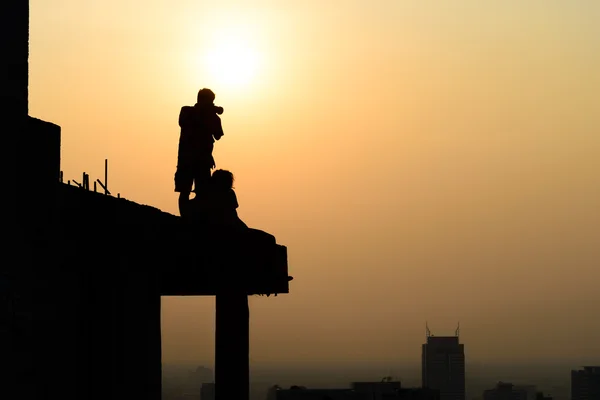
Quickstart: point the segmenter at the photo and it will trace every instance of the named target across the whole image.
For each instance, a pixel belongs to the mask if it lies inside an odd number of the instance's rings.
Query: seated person
[[[247,225],[240,219],[237,213],[237,209],[239,206],[236,195],[233,189],[234,176],[230,171],[222,170],[216,170],[212,174],[204,202],[207,214],[206,215],[209,225],[220,229],[231,230],[243,230],[248,229]]]
[[[239,206],[236,195],[233,189],[234,176],[230,171],[222,170],[215,170],[206,186],[206,190],[201,193],[197,193],[193,199],[187,202],[187,204],[182,210],[182,216],[188,217],[194,221],[208,228],[211,232],[245,234],[244,242],[251,246],[263,244],[275,244],[276,240],[274,236],[263,231],[250,228],[239,218],[237,211]]]

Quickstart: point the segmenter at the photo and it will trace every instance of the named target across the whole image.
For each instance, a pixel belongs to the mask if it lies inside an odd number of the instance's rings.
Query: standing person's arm
[[[214,125],[213,136],[215,140],[219,140],[224,134],[222,126],[221,118],[217,115],[215,113]]]
[[[187,106],[182,107],[180,112],[178,121],[181,128],[179,143],[179,152],[178,157],[184,159],[180,159],[179,162],[189,159],[192,146],[189,126],[191,117],[191,107]]]
[[[189,108],[191,107],[187,106],[183,106],[185,107],[182,107],[179,115],[179,121],[178,119],[179,126],[183,128],[188,123],[190,111]]]

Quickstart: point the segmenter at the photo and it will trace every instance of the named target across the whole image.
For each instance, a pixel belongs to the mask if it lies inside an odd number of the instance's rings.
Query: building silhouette
[[[483,400],[530,400],[530,394],[526,388],[519,387],[507,382],[498,382],[494,388],[483,391]]]
[[[398,390],[396,398],[400,400],[440,400],[439,390],[437,390],[426,388],[402,388]]]
[[[496,386],[493,389],[485,390],[482,395],[483,400],[552,400],[552,397],[546,396],[541,392],[537,391],[537,387],[534,385],[516,385],[506,382],[498,382]]]
[[[388,380],[384,380],[379,382],[353,382],[351,386],[353,390],[364,395],[364,400],[381,400],[384,398],[396,396],[397,397],[398,390],[402,389],[401,388],[401,382]]]
[[[381,381],[379,382],[356,382],[352,383],[350,388],[320,389],[312,389],[301,386],[293,386],[288,389],[284,389],[276,385],[270,389],[267,396],[267,400],[439,400],[439,392],[435,390],[423,388],[402,388],[400,381]]]
[[[203,383],[201,387],[200,396],[200,400],[215,400],[215,384],[213,383]]]
[[[586,366],[581,370],[571,370],[571,400],[600,400],[600,366]]]
[[[539,392],[538,393],[537,386],[535,385],[514,385],[513,389],[522,392],[524,392],[527,400],[537,400]]]
[[[537,392],[536,395],[536,400],[553,400],[553,397],[549,396],[543,394],[543,392]]]
[[[422,345],[422,387],[432,389],[439,391],[440,400],[465,400],[465,362],[464,345],[459,342],[459,329],[457,328],[454,336],[433,336],[426,325],[426,343]]]
[[[293,386],[287,389],[275,386],[268,391],[267,400],[321,400],[325,399],[332,400],[364,400],[364,396],[361,394],[347,388],[339,389],[324,389],[320,388],[316,389],[312,389],[301,386]]]
[[[215,383],[218,387],[217,400],[249,400],[249,318],[248,295],[288,293],[287,249],[273,241],[263,247],[249,240],[224,240],[186,220],[151,207],[113,196],[108,189],[107,159],[104,182],[98,180],[105,193],[90,189],[89,176],[84,172],[80,183],[64,182],[61,167],[61,127],[28,115],[29,0],[7,0],[3,5],[3,47],[2,102],[5,148],[12,171],[5,171],[9,204],[4,227],[5,261],[0,267],[0,392],[18,394],[7,398],[32,399],[94,400],[136,398],[160,400],[162,389],[161,342],[161,296],[215,296]]]
[[[385,379],[379,382],[353,382],[351,387],[356,392],[362,395],[364,400],[439,400],[439,391],[426,388],[403,388],[400,381],[385,380]]]
[[[202,366],[199,366],[190,374],[190,378],[194,381],[192,382],[202,384],[205,383],[214,382],[214,374],[212,369]]]

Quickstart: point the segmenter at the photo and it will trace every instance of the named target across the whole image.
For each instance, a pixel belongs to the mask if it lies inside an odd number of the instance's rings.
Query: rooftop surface
[[[66,184],[59,184],[57,192],[57,219],[63,241],[70,246],[88,246],[95,257],[106,257],[107,269],[113,260],[119,259],[118,267],[159,274],[161,285],[161,295],[215,295],[219,290],[230,289],[244,290],[248,295],[289,293],[287,255],[287,248],[268,239],[272,236],[251,230],[243,234],[226,237],[217,237],[196,224],[153,207]]]

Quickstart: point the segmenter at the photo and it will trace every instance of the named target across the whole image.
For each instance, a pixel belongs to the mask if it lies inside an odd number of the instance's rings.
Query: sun
[[[206,52],[205,60],[207,69],[213,81],[218,84],[230,87],[236,87],[245,86],[252,83],[256,79],[260,64],[260,59],[259,52],[249,44],[240,38],[232,40],[221,41]]]

